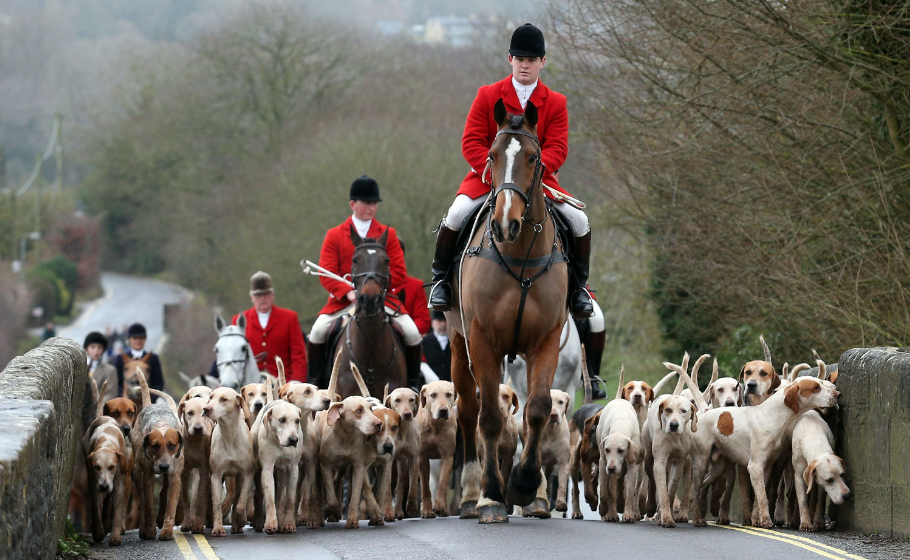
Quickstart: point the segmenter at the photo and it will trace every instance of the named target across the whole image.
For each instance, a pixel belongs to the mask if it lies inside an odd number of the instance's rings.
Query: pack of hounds
[[[457,399],[453,383],[437,380],[416,391],[400,387],[378,399],[370,396],[355,366],[351,369],[363,395],[340,399],[337,393],[338,359],[327,391],[307,383],[285,382],[283,364],[278,361],[279,376],[240,389],[193,386],[179,401],[148,387],[143,371],[137,370],[140,398],[97,399],[96,417],[83,438],[89,481],[93,539],[99,543],[110,533],[109,545],[120,546],[133,484],[138,498],[139,537],[145,539],[171,540],[175,529],[225,537],[228,522],[232,533],[243,533],[249,521],[255,531],[294,533],[299,525],[312,529],[346,518],[346,528],[357,528],[362,517],[374,526],[410,517],[448,516],[449,480],[456,465]],[[525,516],[545,517],[568,510],[566,495],[571,477],[573,519],[582,519],[578,482],[583,481],[585,501],[606,521],[652,520],[667,528],[692,518],[696,526],[704,526],[709,506],[717,524],[728,524],[733,486],[739,473],[744,525],[767,527],[786,525],[808,531],[824,529],[826,496],[836,505],[852,496],[844,481],[844,462],[834,454],[832,426],[837,405],[837,370],[817,359],[818,374],[798,377],[811,368],[803,363],[778,375],[763,339],[766,359],[747,362],[737,378],[717,378],[717,363],[705,392],[699,391],[696,374],[708,355],[701,356],[690,369],[688,353],[680,365],[663,363],[672,371],[653,388],[643,381],[624,382],[622,372],[616,398],[604,406],[587,402],[570,416],[571,397],[561,390],[551,389],[552,408],[541,446],[544,480],[536,501],[522,510]],[[498,447],[502,475],[507,482],[522,432],[517,394],[505,383],[500,388],[499,412],[507,419]],[[435,496],[431,490],[430,459],[440,460]],[[674,394],[655,396],[675,376],[679,376]],[[546,481],[553,479],[555,492],[547,492]],[[161,484],[155,512],[155,483]]]

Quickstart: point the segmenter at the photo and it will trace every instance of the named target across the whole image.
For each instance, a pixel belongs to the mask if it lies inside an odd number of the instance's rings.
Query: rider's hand
[[[351,302],[354,302],[356,299],[356,294],[354,290],[350,290],[346,295],[347,299]]]

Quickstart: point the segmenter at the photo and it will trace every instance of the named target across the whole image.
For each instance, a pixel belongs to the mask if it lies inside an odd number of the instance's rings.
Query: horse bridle
[[[250,350],[249,341],[245,335],[241,333],[227,333],[219,335],[219,338],[230,336],[238,336],[243,338],[247,345],[243,347],[243,352],[245,357],[241,360],[228,360],[220,362],[216,362],[216,368],[219,368],[224,365],[230,365],[238,363],[243,364],[242,369],[244,372],[250,359]],[[252,357],[253,359],[258,362],[266,356],[267,352],[263,352]]]
[[[522,221],[525,222],[529,221],[527,217],[531,204],[530,198],[534,188],[538,186],[542,179],[542,175],[545,165],[542,161],[542,152],[539,140],[537,136],[523,130],[518,130],[502,129],[497,132],[494,140],[503,134],[524,136],[533,140],[537,148],[534,173],[532,177],[531,185],[527,192],[514,183],[511,182],[499,184],[494,190],[492,201],[492,207],[495,208],[496,200],[499,194],[506,190],[510,190],[518,194],[525,203],[526,207],[522,215]],[[488,155],[486,167],[482,177],[484,182],[488,184],[492,187],[492,157],[493,153],[491,149]],[[487,174],[489,171],[489,180],[487,180]]]
[[[357,279],[363,279],[360,285],[362,286],[368,281],[372,279],[381,287],[381,299],[385,300],[388,288],[389,274],[384,274],[374,271],[370,271],[356,274],[351,274],[351,278],[357,290]],[[354,251],[364,248],[378,248],[387,253],[386,247],[378,243],[361,243]],[[380,312],[384,312],[384,305],[378,313],[368,314],[364,313],[363,317],[371,317],[376,315]]]

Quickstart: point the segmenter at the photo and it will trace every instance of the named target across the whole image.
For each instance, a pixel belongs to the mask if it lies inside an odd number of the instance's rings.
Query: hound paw
[[[813,532],[814,528],[812,524],[810,523],[801,523],[799,527],[799,531]]]
[[[244,523],[235,523],[231,525],[231,533],[234,534],[243,534],[244,532]]]
[[[220,528],[213,528],[211,534],[212,537],[222,537],[226,536],[226,532],[224,528],[222,527],[218,527]]]
[[[121,546],[121,538],[119,537],[111,537],[109,541],[109,546],[113,547],[117,546]]]
[[[348,529],[355,529],[359,528],[359,519],[357,518],[351,518],[347,519],[345,527]]]
[[[704,519],[695,519],[693,522],[693,526],[696,527],[706,527],[708,522]],[[728,519],[726,524],[730,524]]]
[[[103,541],[105,536],[106,535],[102,532],[93,532],[92,536],[93,540],[95,543],[99,543]]]
[[[815,532],[819,532],[824,531],[825,527],[824,523],[814,523],[812,526],[812,531]]]
[[[173,540],[174,536],[173,535],[173,528],[164,528],[158,533],[158,537],[159,541]]]
[[[395,515],[395,518],[398,520],[402,520],[406,517],[405,516],[403,511],[397,511]]]
[[[730,525],[730,518],[727,516],[718,516],[715,521],[716,526],[717,525]]]
[[[447,517],[449,516],[449,512],[447,507],[439,505],[435,506],[434,505],[433,511],[436,515],[438,517]]]
[[[384,520],[381,516],[379,517],[371,518],[369,521],[368,525],[371,526],[382,526],[385,524]]]
[[[774,523],[770,516],[762,516],[757,526],[760,527],[769,529],[774,527]]]
[[[684,523],[682,524],[688,523],[689,520],[687,515],[680,514],[680,515],[675,516],[674,519],[677,523]]]
[[[421,518],[426,519],[432,519],[436,518],[436,514],[431,510],[427,509],[421,509]]]
[[[278,532],[278,525],[277,520],[270,520],[264,524],[264,528],[265,532],[270,535]]]
[[[150,529],[140,529],[139,534],[140,539],[147,540],[151,540],[155,539],[158,531],[154,528]]]
[[[606,514],[601,517],[602,521],[607,522],[618,522],[619,518],[618,514]]]
[[[388,523],[392,523],[396,521],[397,519],[398,518],[394,515],[386,514],[384,516],[384,521]]]
[[[635,517],[633,514],[625,515],[625,513],[622,517],[621,521],[624,523],[635,523],[636,521]]]
[[[567,507],[567,503],[564,501],[557,501],[555,507],[556,511],[561,512],[566,512],[568,508]]]
[[[579,512],[574,512],[572,516],[573,521],[574,520],[577,519],[579,520],[584,519],[584,515]]]
[[[280,533],[288,534],[291,533],[295,533],[296,531],[296,524],[291,523],[287,523],[283,525],[282,525],[280,529]]]
[[[321,526],[320,522],[321,521],[315,518],[305,519],[305,525],[307,529],[315,529]]]

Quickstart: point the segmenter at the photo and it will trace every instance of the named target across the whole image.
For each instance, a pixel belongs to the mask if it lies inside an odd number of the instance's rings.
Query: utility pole
[[[41,231],[41,213],[42,191],[42,175],[41,170],[42,156],[40,153],[36,153],[36,166],[37,168],[35,202],[34,206],[35,218],[35,222],[34,231],[40,233]],[[41,251],[40,242],[36,244],[37,263],[41,261]]]
[[[64,184],[64,158],[63,137],[62,124],[63,118],[62,114],[58,112],[55,117],[56,121],[57,136],[55,149],[56,155],[56,168],[57,190],[58,192],[63,190]]]

